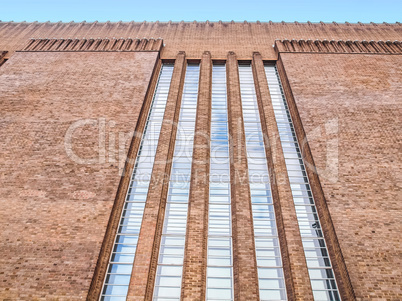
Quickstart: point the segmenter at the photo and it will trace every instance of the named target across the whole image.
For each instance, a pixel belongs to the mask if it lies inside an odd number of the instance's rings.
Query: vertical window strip
[[[251,196],[253,223],[259,284],[260,296],[260,300],[286,300],[287,298],[283,272],[282,262],[275,215],[272,199],[265,148],[258,107],[251,64],[244,65],[240,63],[239,69],[242,109],[245,133],[250,190]]]
[[[186,232],[191,172],[197,101],[198,95],[199,73],[200,69],[198,64],[187,64],[182,97],[178,126],[172,163],[168,194],[160,247],[153,300],[180,300],[181,288]]]
[[[281,142],[284,155],[299,226],[312,287],[315,300],[320,300],[339,301],[340,297],[336,283],[324,237],[320,224],[319,218],[311,191],[309,182],[297,139],[282,87],[277,69],[275,65],[265,65],[265,71],[268,83]]]
[[[166,106],[171,79],[173,71],[173,64],[163,64],[159,76],[158,81],[148,115],[137,156],[128,191],[123,208],[111,256],[109,262],[100,300],[105,301],[121,301],[126,300],[139,234],[153,166],[163,118]]]
[[[233,263],[231,209],[230,178],[229,142],[228,125],[227,93],[226,88],[226,66],[223,64],[214,64],[212,72],[212,93],[210,157],[209,196],[208,239],[207,278],[207,289],[206,300],[233,300],[234,296],[233,291]]]

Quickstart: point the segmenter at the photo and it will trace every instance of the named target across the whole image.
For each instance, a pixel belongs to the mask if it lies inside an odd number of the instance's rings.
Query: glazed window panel
[[[308,269],[315,300],[330,301],[337,301],[341,300],[339,294],[331,263],[326,246],[323,232],[322,232],[319,218],[311,191],[309,182],[292,121],[277,69],[275,65],[265,64],[265,71],[269,87],[276,120],[285,160],[294,203]]]
[[[207,287],[206,300],[233,300],[234,296],[233,289],[233,261],[231,208],[230,185],[229,139],[228,128],[228,114],[226,90],[226,64],[213,64],[212,75],[211,133],[210,148],[209,206],[208,227],[207,270]]]
[[[188,205],[190,186],[191,171],[195,126],[199,76],[199,64],[187,64],[186,73],[184,81],[183,91],[173,158],[166,206],[159,254],[157,271],[155,283],[153,300],[180,300],[183,267],[186,229],[187,225]]]
[[[255,250],[257,262],[260,300],[287,300],[282,264],[282,261],[278,237],[274,208],[272,204],[271,192],[264,140],[260,119],[258,104],[256,95],[252,69],[250,64],[240,64],[238,68],[239,72],[242,107],[246,146],[249,180],[251,199],[255,245]]]
[[[130,280],[140,230],[149,186],[150,176],[152,171],[157,144],[161,128],[161,124],[166,105],[173,69],[173,64],[163,64],[159,76],[158,81],[150,107],[148,114],[146,123],[141,140],[129,186],[115,239],[104,282],[100,300],[126,300],[127,293]]]

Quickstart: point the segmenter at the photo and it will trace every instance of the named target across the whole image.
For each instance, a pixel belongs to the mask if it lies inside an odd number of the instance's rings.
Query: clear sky
[[[393,23],[401,20],[402,12],[402,0],[344,0],[330,1],[310,0],[306,1],[300,0],[288,0],[284,1],[278,0],[205,0],[201,1],[165,0],[114,0],[9,0],[0,0],[0,20],[17,22],[26,21],[50,21],[55,22],[84,21],[91,22],[96,20],[101,21],[165,21],[191,21],[195,20],[200,21],[232,21],[272,21],[277,22],[284,21],[291,22],[295,21],[304,22],[308,21],[315,22],[321,21],[328,22],[386,22]]]

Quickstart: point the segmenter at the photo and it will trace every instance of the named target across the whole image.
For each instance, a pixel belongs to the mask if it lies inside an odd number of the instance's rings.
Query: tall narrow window
[[[180,300],[181,288],[187,220],[189,192],[190,188],[192,158],[198,93],[199,73],[199,64],[187,64],[179,119],[171,172],[169,184],[169,188],[162,233],[154,292],[154,300]]]
[[[339,301],[340,298],[331,264],[317,212],[303,161],[287,104],[282,88],[277,70],[275,65],[265,65],[265,70],[268,83],[277,124],[287,169],[298,221],[312,287],[315,300],[322,300]]]
[[[109,301],[121,301],[126,300],[136,249],[139,234],[154,161],[169,90],[173,69],[173,64],[163,64],[159,76],[157,85],[150,108],[147,119],[136,160],[128,191],[122,213],[106,275],[100,300]]]
[[[257,263],[260,295],[260,300],[286,300],[286,294],[281,255],[277,231],[276,221],[271,193],[265,148],[260,120],[259,112],[254,83],[252,69],[250,64],[244,65],[240,64],[239,69],[242,109],[246,142],[247,158],[251,199]]]
[[[212,94],[211,127],[210,164],[209,193],[208,245],[207,272],[207,300],[233,300],[233,267],[232,244],[231,206],[230,187],[230,172],[229,149],[228,122],[226,80],[226,66],[214,64],[212,72]]]

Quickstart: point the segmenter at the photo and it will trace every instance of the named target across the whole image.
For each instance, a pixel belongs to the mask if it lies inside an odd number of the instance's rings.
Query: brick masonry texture
[[[162,38],[165,46],[161,54],[163,58],[174,59],[178,51],[185,50],[188,58],[201,58],[203,52],[209,49],[212,58],[218,58],[225,59],[228,51],[234,51],[239,59],[252,57],[252,51],[259,51],[264,59],[277,59],[273,47],[275,39],[294,39],[361,40],[379,40],[388,41],[401,40],[402,27],[400,23],[390,24],[311,23],[285,23],[259,22],[255,23],[215,22],[136,22],[102,23],[98,22],[90,23],[77,23],[73,22],[67,23],[26,23],[0,22],[0,49],[12,52],[24,48],[29,38],[95,38],[144,38]]]
[[[377,300],[401,300],[402,294],[400,287],[401,271],[400,172],[401,54],[287,53],[273,46],[276,40],[320,40],[323,46],[326,40],[401,41],[402,24],[247,23],[204,22],[54,23],[0,23],[0,51],[7,60],[0,68],[0,139],[1,143],[0,192],[0,300],[96,300],[102,285],[107,262],[132,169],[140,138],[132,139],[132,130],[142,131],[161,62],[158,52],[98,52],[15,52],[28,44],[30,38],[109,39],[122,42],[121,38],[163,38],[162,59],[176,59],[175,68],[158,148],[156,161],[135,260],[128,300],[151,300],[152,296],[171,164],[165,162],[172,158],[176,131],[171,122],[178,120],[186,59],[202,59],[199,108],[208,115],[207,100],[210,92],[206,67],[213,59],[227,60],[229,117],[231,135],[234,266],[234,281],[236,300],[259,300],[248,183],[234,184],[237,178],[247,175],[243,128],[239,121],[242,117],[236,59],[252,61],[264,131],[270,148],[267,153],[275,205],[283,254],[285,276],[293,275],[286,283],[290,300],[310,300],[311,293],[301,253],[301,246],[277,131],[262,68],[262,60],[276,60],[280,51],[279,71],[283,80],[287,79],[285,87],[298,138],[307,133],[308,147],[300,140],[308,162],[316,164],[320,171],[319,177],[309,172],[310,179],[335,271],[342,281],[339,286],[344,300]],[[186,248],[183,298],[188,299],[203,299],[205,287],[205,257],[197,263],[196,255],[205,253],[205,205],[196,196],[206,193],[208,187],[192,186],[189,225],[189,243]],[[68,128],[75,122],[86,118],[95,120],[76,129],[72,138],[72,151],[80,157],[95,160],[93,164],[78,164],[66,155],[65,138]],[[196,160],[208,157],[208,149],[196,148],[193,168],[204,176],[208,169]],[[196,128],[208,131],[209,116],[199,116]],[[206,144],[200,137],[195,143]],[[125,162],[130,143],[129,160]],[[123,166],[127,172],[121,177]]]
[[[212,69],[212,63],[209,51],[203,54],[200,69],[199,94],[197,105],[196,127],[194,131],[198,134],[194,137],[192,171],[190,187],[189,204],[187,228],[185,256],[183,269],[182,296],[182,300],[205,300],[207,253],[208,216],[209,180],[210,140],[211,103]]]
[[[168,188],[177,128],[176,127],[179,117],[182,92],[186,66],[185,53],[179,53],[176,58],[166,106],[153,168],[152,176],[141,228],[137,249],[127,300],[131,301],[138,300],[152,300],[153,292],[159,252]]]
[[[289,85],[283,65],[282,60],[279,60],[277,64],[278,71],[281,78],[283,87],[287,100],[289,111],[292,117],[295,131],[298,141],[301,141],[300,148],[304,161],[304,165],[307,166],[306,171],[309,178],[310,186],[313,195],[316,208],[320,219],[320,223],[324,233],[325,239],[331,262],[336,278],[338,287],[343,300],[354,300],[355,298],[354,294],[343,258],[339,245],[336,234],[324,196],[316,170],[314,167],[314,163],[308,143],[306,143],[306,137],[302,123]]]
[[[0,300],[81,300],[86,298],[118,187],[120,176],[117,154],[109,160],[109,138],[115,135],[117,152],[119,132],[126,135],[134,130],[157,57],[155,53],[16,53],[0,70],[1,149],[0,222],[1,232],[0,251]],[[68,157],[65,148],[65,138],[69,128],[74,122],[88,118],[96,120],[96,124],[79,127],[72,133],[72,150],[82,158],[95,158],[95,164],[79,164]],[[123,163],[127,152],[127,147],[123,147],[122,153]],[[98,140],[105,140],[105,147],[98,145]],[[131,141],[131,134],[126,140],[128,146]]]
[[[121,180],[117,192],[104,238],[89,291],[87,298],[87,300],[98,300],[102,289],[109,261],[115,241],[117,229],[119,227],[121,215],[127,194],[128,189],[133,171],[142,136],[143,135],[137,134],[132,138],[125,163]],[[156,87],[159,71],[160,73],[161,63],[159,59],[154,68],[154,72],[143,104],[139,116],[135,130],[136,133],[143,133],[147,119],[150,107],[153,97],[153,93]]]
[[[329,41],[325,39],[321,41],[319,40],[311,41],[313,40],[282,40],[284,41],[276,40],[275,43],[275,50],[281,52],[312,52],[335,53],[375,53],[388,54],[401,53],[402,49],[402,43],[399,41],[353,41],[349,40],[345,41],[337,41],[333,40]]]
[[[400,138],[402,134],[400,126],[401,108],[400,103],[402,72],[401,55],[327,54],[299,54],[281,53],[281,57],[309,144],[332,220],[357,300],[400,300],[402,293],[400,285],[402,243],[400,233],[402,226],[400,217],[401,183]]]
[[[248,179],[248,169],[246,151],[246,144],[241,102],[240,83],[236,53],[230,52],[227,59],[227,90],[228,108],[229,140],[230,144],[231,180],[232,223],[233,247],[233,267],[235,300],[259,300],[257,268],[255,253],[255,249],[252,214],[250,189],[248,180],[241,179]]]
[[[163,45],[163,41],[160,39],[117,39],[115,38],[111,39],[107,38],[103,39],[99,38],[95,39],[79,39],[30,39],[26,46],[23,49],[23,51],[160,51]]]
[[[260,53],[254,53],[253,58],[253,67],[257,98],[259,105],[261,125],[265,137],[265,144],[271,146],[266,148],[268,165],[270,171],[272,193],[278,227],[278,233],[281,244],[281,251],[283,255],[284,270],[289,300],[313,300],[313,296],[309,279],[308,271],[297,221],[296,212],[293,201],[289,180],[287,174],[285,160],[280,141],[278,129],[276,122],[263,63]]]

